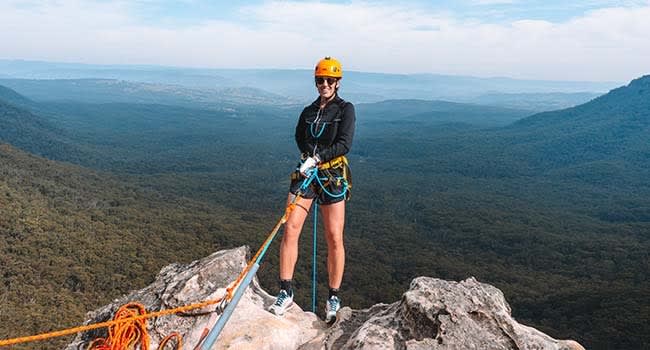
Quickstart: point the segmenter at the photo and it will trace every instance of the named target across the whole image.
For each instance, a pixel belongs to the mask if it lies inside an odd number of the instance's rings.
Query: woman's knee
[[[297,241],[300,235],[304,221],[298,220],[288,220],[285,224],[284,234],[283,236],[283,240],[293,241]]]
[[[338,249],[343,248],[344,244],[343,236],[343,232],[342,231],[335,233],[326,235],[326,240],[329,248],[332,249]]]

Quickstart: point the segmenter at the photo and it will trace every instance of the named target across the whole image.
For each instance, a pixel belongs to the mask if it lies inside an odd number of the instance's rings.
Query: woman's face
[[[339,85],[339,81],[337,78],[327,77],[316,77],[315,81],[319,94],[322,98],[329,99],[335,94],[337,89]]]

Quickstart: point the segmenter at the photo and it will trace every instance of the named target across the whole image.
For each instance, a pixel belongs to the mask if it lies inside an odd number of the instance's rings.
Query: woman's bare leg
[[[345,253],[343,236],[345,217],[345,201],[341,201],[336,203],[320,206],[322,212],[326,238],[328,248],[327,261],[329,288],[333,288],[338,289],[341,285],[344,271],[345,257]]]
[[[280,247],[280,264],[279,268],[281,280],[292,280],[298,256],[298,243],[300,234],[309,209],[312,203],[313,199],[298,198],[296,207],[291,211],[285,225],[284,233]],[[293,201],[294,195],[290,193],[287,199],[287,206]]]

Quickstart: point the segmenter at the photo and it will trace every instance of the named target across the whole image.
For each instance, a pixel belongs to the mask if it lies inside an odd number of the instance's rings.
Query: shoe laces
[[[277,297],[276,301],[274,305],[281,306],[288,297],[289,299],[289,295],[285,290],[281,290]]]
[[[334,296],[333,295],[330,299],[329,297],[329,311],[336,311],[339,309],[340,301],[338,297]]]

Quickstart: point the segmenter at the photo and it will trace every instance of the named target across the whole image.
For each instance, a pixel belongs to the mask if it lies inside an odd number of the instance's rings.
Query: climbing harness
[[[327,194],[334,198],[340,197],[344,195],[349,195],[349,192],[352,187],[351,174],[349,168],[348,161],[345,156],[340,156],[318,165],[318,174],[314,179],[319,184],[321,189]],[[330,181],[333,181],[337,186],[344,185],[344,194],[339,194],[335,195],[328,191],[326,187]],[[300,167],[298,166],[295,171],[291,173],[290,178],[293,181],[303,179],[303,175],[297,170]],[[303,182],[300,189],[304,192],[313,181],[309,181],[308,183]],[[340,169],[341,175],[338,176],[329,170],[337,170]]]
[[[318,169],[321,170],[326,170],[332,168],[338,168],[344,166],[342,165],[348,166],[348,161],[346,157],[344,156],[339,156],[327,162],[324,162],[318,165]]]
[[[310,181],[303,182],[299,189],[304,193],[311,184],[315,181],[321,191],[325,192],[329,196],[333,198],[339,198],[345,196],[347,200],[348,198],[352,187],[351,176],[348,165],[348,159],[344,156],[340,156],[327,162],[321,163],[315,171],[307,176]],[[343,186],[341,193],[335,194],[329,191],[327,187],[331,182],[337,186],[335,187]],[[303,175],[297,170],[292,172],[290,177],[292,181],[298,180],[303,178]],[[336,174],[333,170],[340,170],[340,175]]]

